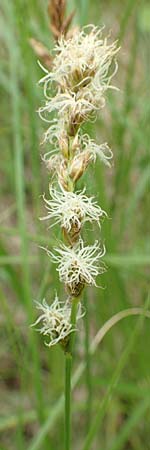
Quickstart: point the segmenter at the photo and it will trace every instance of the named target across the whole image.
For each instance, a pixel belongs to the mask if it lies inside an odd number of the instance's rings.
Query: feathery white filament
[[[92,158],[94,161],[95,162],[97,156],[106,166],[111,167],[111,165],[110,161],[113,157],[113,154],[110,148],[107,143],[98,144],[86,134],[86,135],[81,136],[81,143],[82,141],[84,151],[86,152],[86,151],[90,153]]]
[[[64,113],[70,113],[75,116],[79,115],[80,113],[80,117],[85,118],[83,117],[88,117],[89,114],[98,109],[98,106],[96,105],[95,98],[95,94],[93,97],[92,93],[88,90],[84,90],[80,96],[80,97],[76,94],[73,92],[57,93],[55,97],[53,97],[48,101],[45,104],[45,106],[39,108],[39,111],[40,117],[48,122],[52,121],[44,118],[46,117],[42,114],[46,112],[50,113],[56,110],[58,110],[59,115],[62,115]]]
[[[73,328],[71,322],[71,304],[67,301],[64,303],[59,301],[56,293],[54,302],[49,306],[45,300],[45,298],[42,303],[36,301],[37,309],[41,310],[42,314],[38,318],[32,326],[35,326],[42,322],[41,328],[36,329],[42,334],[49,337],[49,343],[45,342],[46,345],[50,347],[62,341],[72,332],[76,330],[76,328]],[[81,305],[79,302],[78,307],[77,316],[77,320],[83,317],[83,313],[81,310]]]
[[[60,245],[60,248],[55,248],[56,255],[47,249],[44,249],[51,258],[53,262],[58,264],[57,270],[59,273],[60,280],[64,282],[67,285],[77,285],[80,283],[85,283],[89,285],[96,285],[96,280],[97,275],[102,273],[106,270],[104,264],[100,265],[99,262],[100,258],[104,256],[105,252],[105,247],[101,248],[99,242],[95,241],[94,245],[90,246],[85,246],[81,238],[79,243],[73,247],[68,247],[63,244]]]
[[[87,120],[90,115],[94,113],[105,106],[105,100],[104,96],[105,92],[108,88],[114,88],[110,84],[111,79],[115,74],[117,70],[116,62],[114,70],[109,70],[112,62],[118,50],[116,42],[109,44],[106,38],[102,38],[102,30],[90,25],[89,30],[76,31],[70,39],[66,39],[62,36],[56,45],[53,62],[52,70],[44,75],[40,81],[44,86],[44,95],[47,103],[39,109],[40,117],[47,122],[51,122],[51,117],[49,120],[47,116],[57,110],[59,119],[63,117],[66,124],[73,117],[73,122],[81,124],[82,120]],[[56,123],[52,124],[45,134],[45,140],[50,138],[50,129],[53,137],[57,135],[58,131]],[[50,83],[54,83],[56,89],[56,93],[52,98],[50,94]]]
[[[53,226],[58,223],[69,232],[74,227],[80,230],[82,224],[88,221],[92,222],[93,221],[99,222],[100,217],[102,217],[106,214],[93,199],[93,197],[89,198],[85,195],[85,189],[81,192],[68,192],[64,190],[58,191],[54,188],[50,186],[50,193],[51,199],[47,200],[44,195],[45,204],[48,214],[40,220],[49,219],[54,219],[54,223],[50,226]]]
[[[78,86],[82,87],[87,84],[94,81],[94,79],[97,75],[97,85],[102,88],[103,85],[107,83],[109,79],[108,75],[108,71],[113,58],[118,51],[116,42],[109,44],[106,38],[102,38],[102,30],[94,26],[90,26],[88,34],[84,30],[74,33],[72,37],[66,40],[62,35],[55,47],[55,53],[52,71],[46,74],[39,82],[44,83],[45,91],[45,96],[48,96],[49,83],[54,82],[65,89],[72,89]]]

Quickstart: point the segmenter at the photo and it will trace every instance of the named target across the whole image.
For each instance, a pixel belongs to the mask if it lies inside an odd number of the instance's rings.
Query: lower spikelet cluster
[[[50,227],[59,224],[61,228],[64,241],[53,251],[45,249],[52,261],[57,264],[60,281],[64,283],[68,296],[65,304],[60,303],[57,297],[52,305],[48,306],[44,299],[42,306],[38,302],[37,307],[43,311],[35,323],[44,322],[40,332],[50,337],[49,346],[59,342],[63,343],[73,330],[71,322],[71,305],[75,298],[78,303],[81,292],[86,285],[97,285],[96,279],[98,275],[104,273],[105,265],[99,261],[105,253],[105,248],[96,241],[93,245],[86,245],[81,235],[85,222],[96,222],[100,226],[100,221],[106,214],[93,197],[89,198],[86,194],[86,187],[82,191],[76,190],[76,183],[86,171],[90,163],[95,162],[97,158],[108,167],[111,166],[112,152],[107,143],[97,143],[82,131],[82,125],[87,121],[96,119],[98,112],[105,106],[105,94],[108,88],[112,88],[111,80],[117,69],[117,65],[115,57],[118,50],[116,42],[109,43],[107,38],[103,38],[103,30],[90,25],[83,30],[74,32],[70,38],[60,36],[55,46],[51,70],[43,69],[45,73],[39,84],[44,88],[45,103],[39,108],[39,115],[48,124],[48,128],[45,132],[43,142],[48,142],[50,147],[43,157],[48,171],[51,175],[51,183],[49,187],[49,198],[44,194],[44,202],[46,210],[46,215],[40,219],[50,221]],[[81,317],[80,305],[77,318]]]
[[[38,326],[42,321],[42,326],[36,329],[42,334],[49,339],[45,343],[48,347],[52,346],[60,342],[64,346],[64,348],[68,341],[68,337],[72,332],[76,330],[76,328],[72,326],[71,321],[71,307],[70,302],[66,301],[65,303],[60,302],[56,294],[54,302],[49,306],[44,298],[42,304],[36,301],[37,309],[41,310],[41,314],[32,326]],[[77,320],[81,318],[84,315],[81,311],[81,305],[79,302],[77,313]]]

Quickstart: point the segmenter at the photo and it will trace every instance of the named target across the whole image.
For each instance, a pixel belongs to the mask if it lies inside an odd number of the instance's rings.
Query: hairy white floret
[[[90,246],[90,245],[84,247],[84,243],[82,239],[80,239],[79,243],[72,247],[68,247],[62,243],[59,248],[55,248],[56,255],[54,254],[47,249],[45,249],[47,253],[51,258],[53,262],[58,264],[57,270],[59,273],[60,280],[64,282],[66,285],[70,286],[71,290],[80,283],[97,286],[96,283],[96,278],[98,274],[102,274],[105,270],[104,264],[101,265],[99,264],[100,258],[104,256],[105,252],[105,247],[101,248],[99,242],[95,241],[94,245]]]
[[[38,331],[45,336],[48,336],[50,342],[45,342],[46,345],[50,347],[60,342],[64,341],[70,334],[72,332],[76,330],[76,328],[72,327],[71,320],[71,303],[68,301],[64,302],[60,302],[56,294],[54,302],[50,305],[48,305],[45,299],[40,303],[36,301],[37,309],[41,310],[42,314],[38,318],[32,326],[35,326],[42,322],[41,328],[38,328]],[[83,313],[81,309],[81,305],[79,302],[78,307],[77,316],[77,320],[83,317]]]
[[[47,141],[52,144],[56,144],[59,140],[60,137],[62,133],[62,130],[64,130],[64,119],[65,118],[61,117],[58,119],[59,118],[55,118],[51,121],[47,121],[51,124],[44,134],[44,138],[43,139],[42,144],[46,142]],[[43,120],[43,115],[42,118]]]
[[[51,113],[54,111],[58,111],[59,115],[61,115],[67,113],[72,114],[72,116],[77,117],[77,115],[80,115],[80,118],[87,118],[89,114],[98,109],[99,109],[97,104],[96,103],[95,99],[96,97],[90,90],[86,89],[87,90],[83,90],[80,96],[77,94],[73,92],[67,92],[67,91],[63,93],[59,92],[53,97],[50,98],[49,101],[46,101],[45,105],[39,108],[39,113],[41,118],[47,122],[51,122],[51,120],[45,119],[45,113]]]
[[[47,200],[44,195],[45,204],[48,214],[40,220],[49,219],[54,219],[54,223],[50,226],[53,226],[58,223],[60,223],[62,227],[66,229],[67,232],[70,232],[73,227],[77,230],[80,230],[82,224],[88,221],[95,221],[99,223],[100,217],[102,217],[106,214],[93,199],[93,197],[90,198],[85,195],[85,189],[81,192],[74,193],[63,190],[59,191],[54,188],[51,185],[49,189],[50,193],[51,199]]]
[[[95,162],[97,155],[99,158],[103,163],[109,167],[111,167],[111,165],[110,161],[113,157],[113,154],[110,148],[107,143],[98,144],[86,134],[86,135],[81,136],[81,143],[82,141],[84,151],[86,151],[90,153],[92,158],[94,161]]]
[[[108,71],[113,58],[118,50],[116,41],[109,45],[107,38],[102,38],[102,30],[92,25],[76,32],[70,39],[65,39],[62,35],[54,49],[55,53],[53,63],[52,71],[46,74],[40,81],[40,82],[44,83],[44,88],[45,96],[49,99],[48,91],[49,87],[49,83],[54,82],[59,85],[64,89],[76,89],[91,83],[96,80],[96,84],[101,88],[109,82]]]

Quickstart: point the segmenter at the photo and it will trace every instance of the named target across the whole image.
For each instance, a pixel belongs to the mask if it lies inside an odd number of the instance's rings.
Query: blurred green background
[[[56,237],[60,238],[59,230],[48,230],[48,224],[37,219],[43,214],[42,193],[48,191],[48,176],[40,158],[44,151],[41,142],[45,124],[38,117],[37,110],[43,99],[42,88],[37,85],[42,73],[34,53],[29,44],[30,36],[38,39],[49,48],[53,48],[53,40],[49,29],[46,0],[3,0],[0,22],[1,50],[1,118],[0,133],[1,139],[0,268],[1,326],[0,330],[1,340],[0,353],[1,365],[0,416],[1,450],[17,449],[22,450],[61,450],[63,437],[63,408],[61,396],[64,382],[62,350],[58,347],[49,350],[44,345],[43,338],[29,327],[36,316],[33,300],[45,297],[49,303],[53,300],[55,288],[64,299],[63,287],[59,284],[56,268],[37,246],[42,245],[52,247]],[[77,339],[74,372],[86,357],[88,345],[84,338],[89,325],[89,342],[106,321],[118,311],[131,307],[150,307],[147,301],[149,285],[150,250],[149,225],[149,208],[148,197],[150,173],[149,147],[150,141],[150,104],[149,97],[150,75],[150,2],[134,0],[102,0],[68,0],[68,11],[76,8],[74,24],[84,25],[92,23],[105,27],[105,34],[111,33],[111,40],[118,38],[121,48],[118,55],[119,70],[113,82],[121,90],[108,92],[105,110],[101,111],[96,124],[88,125],[86,129],[101,142],[107,141],[114,153],[114,163],[111,169],[105,168],[98,162],[88,170],[79,186],[86,184],[88,193],[96,196],[101,207],[107,211],[109,218],[104,221],[101,232],[107,251],[105,259],[108,269],[100,280],[103,289],[87,289],[85,294],[90,320],[82,324]],[[150,450],[150,322],[147,318],[140,321],[135,317],[128,317],[113,327],[87,363],[86,371],[80,376],[74,392],[73,417],[73,449],[110,450]],[[89,427],[95,420],[97,409],[101,407],[90,447],[84,447]],[[95,226],[92,230],[87,227],[84,237],[92,242],[100,233]],[[108,404],[108,387],[112,395]]]

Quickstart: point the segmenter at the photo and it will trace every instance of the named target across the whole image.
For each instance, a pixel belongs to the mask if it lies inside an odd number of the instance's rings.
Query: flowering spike
[[[105,265],[99,262],[105,253],[105,247],[100,245],[97,240],[93,245],[84,244],[81,233],[86,222],[95,222],[100,226],[100,219],[107,215],[100,207],[93,197],[87,197],[85,187],[82,191],[76,190],[76,184],[85,172],[91,162],[95,162],[98,157],[105,165],[110,167],[113,154],[107,143],[98,144],[86,134],[82,133],[82,125],[88,120],[95,121],[98,113],[105,105],[105,94],[108,89],[115,89],[112,85],[112,79],[117,70],[116,55],[118,51],[117,42],[109,43],[107,38],[103,37],[103,30],[91,25],[81,30],[76,29],[70,36],[60,35],[54,49],[52,63],[50,71],[44,69],[44,74],[39,83],[43,86],[45,102],[39,109],[39,115],[49,127],[45,132],[43,142],[48,141],[51,147],[44,155],[43,160],[52,176],[52,182],[49,188],[50,198],[43,196],[47,214],[40,220],[50,220],[50,227],[59,224],[61,228],[64,240],[54,251],[44,249],[53,262],[57,264],[57,270],[60,278],[69,294],[69,300],[62,306],[56,297],[54,304],[49,307],[45,301],[38,307],[42,310],[42,314],[35,324],[43,321],[43,327],[39,330],[46,335],[50,336],[49,346],[57,342],[65,341],[73,330],[71,322],[71,311],[75,302],[79,302],[79,296],[86,284],[97,286],[96,280],[97,276],[105,271]],[[58,189],[54,184],[54,176],[58,183]]]
[[[42,313],[34,323],[32,326],[38,326],[42,321],[42,326],[36,330],[40,331],[40,333],[49,338],[49,342],[45,342],[46,345],[50,347],[60,342],[64,346],[67,342],[70,334],[77,329],[73,328],[70,320],[71,316],[71,304],[67,301],[64,303],[60,302],[56,294],[54,302],[49,306],[44,298],[43,303],[35,302],[38,309],[42,311]],[[78,307],[77,316],[77,320],[83,317],[83,313],[81,309],[81,305],[79,302]]]

